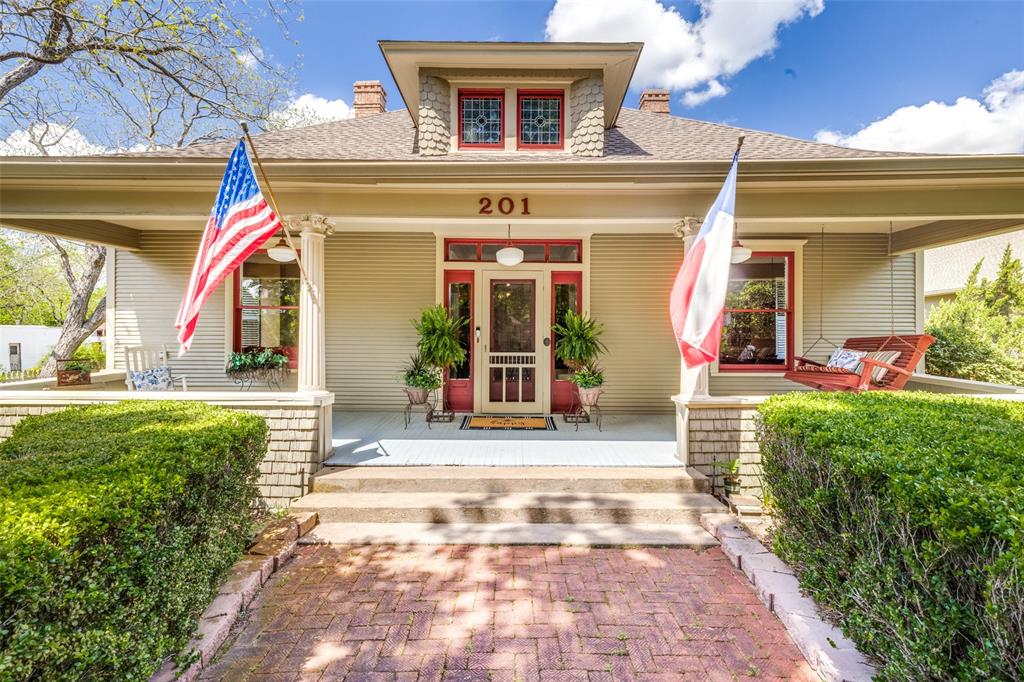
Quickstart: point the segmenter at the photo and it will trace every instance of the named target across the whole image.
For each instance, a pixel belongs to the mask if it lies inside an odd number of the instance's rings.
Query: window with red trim
[[[245,351],[262,348],[273,348],[289,357],[289,367],[297,367],[300,281],[298,263],[281,263],[273,260],[263,250],[249,257],[234,274],[234,351]]]
[[[729,371],[783,371],[792,367],[794,318],[793,313],[793,252],[756,252],[746,262],[731,265],[727,297],[724,311],[719,363],[719,369]]]
[[[458,98],[459,148],[482,149],[504,149],[504,90],[492,90],[460,89]]]
[[[517,140],[519,149],[564,149],[564,90],[519,90],[517,94]]]

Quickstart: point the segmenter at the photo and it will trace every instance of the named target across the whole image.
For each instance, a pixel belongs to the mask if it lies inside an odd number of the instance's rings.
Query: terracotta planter
[[[603,392],[603,388],[598,387],[592,388],[579,388],[579,393],[580,403],[585,407],[592,407],[597,404],[600,396]]]
[[[429,389],[421,388],[406,387],[405,390],[409,398],[410,403],[414,405],[422,405],[426,403],[429,395]]]

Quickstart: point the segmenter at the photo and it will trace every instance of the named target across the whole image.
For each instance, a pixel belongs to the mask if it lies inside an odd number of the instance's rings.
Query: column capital
[[[676,237],[683,239],[696,236],[703,222],[703,217],[687,216],[676,222],[673,228]]]
[[[287,216],[286,223],[289,229],[297,231],[303,234],[310,234],[324,236],[328,236],[334,233],[335,223],[331,220],[324,216],[319,214],[301,214],[303,215]]]

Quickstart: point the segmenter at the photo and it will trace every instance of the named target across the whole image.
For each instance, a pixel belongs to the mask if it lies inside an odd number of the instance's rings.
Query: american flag
[[[207,223],[175,325],[178,331],[179,357],[190,348],[201,307],[223,281],[247,258],[256,251],[282,227],[280,220],[264,199],[247,155],[244,139],[240,139],[230,158],[214,205]]]

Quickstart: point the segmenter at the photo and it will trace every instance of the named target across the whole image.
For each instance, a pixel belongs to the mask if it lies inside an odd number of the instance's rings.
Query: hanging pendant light
[[[742,245],[739,240],[734,240],[731,250],[730,259],[730,263],[735,264],[742,263],[750,259],[752,255],[752,250]]]
[[[295,254],[282,236],[275,245],[267,249],[267,255],[275,261],[284,263],[292,262],[295,258]]]
[[[517,247],[513,246],[511,239],[511,227],[509,223],[507,242],[505,247],[497,251],[496,256],[497,262],[502,265],[510,267],[518,265],[524,261],[524,254],[523,250]]]

